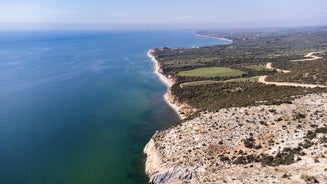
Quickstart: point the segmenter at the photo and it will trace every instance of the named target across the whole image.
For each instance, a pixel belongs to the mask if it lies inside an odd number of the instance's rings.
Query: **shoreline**
[[[153,49],[149,49],[151,50],[148,50],[147,55],[155,65],[154,70],[154,74],[155,74],[159,77],[160,81],[166,85],[167,86],[167,90],[165,94],[163,96],[164,100],[175,112],[178,115],[179,119],[183,119],[187,118],[185,116],[181,114],[180,109],[181,111],[182,107],[171,101],[170,96],[169,98],[170,88],[176,83],[171,79],[167,78],[165,75],[160,72],[160,66],[159,61],[155,58]]]
[[[211,36],[202,34],[196,33],[197,36],[204,37],[208,38],[221,40],[229,42],[228,44],[232,44],[233,42],[234,41],[226,38],[220,37]]]
[[[144,153],[146,158],[145,171],[150,183],[220,183],[224,182],[229,183],[249,181],[249,183],[256,183],[260,181],[276,181],[280,182],[287,181],[298,182],[300,178],[306,181],[304,177],[311,177],[318,181],[326,181],[321,175],[324,171],[322,166],[326,163],[325,157],[319,157],[324,151],[320,139],[322,135],[320,131],[326,128],[323,124],[325,119],[324,106],[327,93],[314,93],[298,96],[289,103],[285,103],[274,105],[259,105],[225,108],[215,112],[202,111],[198,117],[188,119],[171,128],[156,132],[144,148]],[[155,72],[161,80],[161,75],[167,80],[175,81],[169,75],[165,76],[160,68],[160,64],[156,58],[156,50],[152,50],[152,58],[156,65]],[[164,96],[166,103],[176,105],[181,108],[178,98],[172,96],[170,86],[166,84],[169,88]],[[305,59],[294,61],[312,61],[318,59],[314,54],[320,52],[313,52],[305,55]],[[288,73],[292,71],[273,68],[271,63],[267,63],[265,68],[282,73]],[[310,132],[315,132],[317,137],[311,138],[312,144],[303,146],[308,140]],[[300,149],[302,155],[295,153],[287,153],[287,149]],[[199,36],[224,40],[233,43],[233,41],[212,36],[197,34]],[[269,84],[265,80],[266,76],[259,76],[258,82]],[[253,145],[248,145],[248,137],[253,139]],[[317,173],[308,175],[313,169]],[[292,86],[300,84],[292,83],[287,83]],[[280,157],[279,153],[286,154]],[[312,120],[316,126],[312,126]],[[297,125],[301,122],[301,128]],[[308,87],[303,85],[298,87]],[[183,112],[179,110],[178,114]]]
[[[167,86],[167,90],[165,94],[163,96],[164,100],[175,112],[181,120],[186,119],[191,114],[195,112],[196,110],[187,104],[183,103],[181,103],[177,100],[171,95],[171,90],[170,88],[176,83],[173,79],[168,77],[164,75],[160,69],[160,64],[158,60],[156,58],[154,54],[154,49],[149,49],[147,53],[147,55],[155,65],[154,70],[154,74],[155,74],[159,77],[160,81],[166,85]],[[215,37],[213,36],[204,35],[197,33],[196,32],[196,36],[204,37],[221,40],[230,42],[226,44],[232,44],[234,41],[226,38]]]

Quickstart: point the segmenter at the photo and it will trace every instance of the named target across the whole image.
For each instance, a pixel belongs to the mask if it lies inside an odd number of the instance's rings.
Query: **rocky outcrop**
[[[192,170],[188,168],[173,168],[169,169],[163,170],[161,172],[157,172],[150,175],[150,178],[149,183],[151,184],[162,183],[181,184],[183,180],[184,181],[186,181],[190,182],[195,180],[193,179],[197,177],[196,176]]]
[[[327,177],[327,94],[313,94],[300,97],[289,104],[236,108],[222,109],[217,112],[202,112],[200,116],[194,119],[186,121],[175,127],[156,133],[147,145],[144,151],[146,155],[146,170],[150,183],[277,183],[308,183],[313,182],[327,183]]]
[[[149,178],[149,183],[153,184],[160,183],[180,183],[180,181],[185,181],[185,180],[189,181],[196,178],[196,174],[192,168],[180,168],[176,167],[172,168],[165,168],[164,164],[161,159],[159,154],[157,151],[155,143],[157,134],[159,132],[156,132],[156,133],[153,137],[148,143],[144,149],[144,153],[145,153],[147,158],[146,160],[145,171]],[[161,172],[158,172],[158,168],[160,168]]]

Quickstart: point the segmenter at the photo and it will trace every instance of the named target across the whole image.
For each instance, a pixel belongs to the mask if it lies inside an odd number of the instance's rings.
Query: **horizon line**
[[[246,24],[231,24],[229,25],[204,23],[190,24],[163,23],[0,23],[0,30],[35,30],[97,30],[177,30],[200,30],[239,29],[249,29],[272,28],[281,28],[304,27],[322,27],[327,26],[327,24],[309,24],[297,25],[271,24],[260,25]]]

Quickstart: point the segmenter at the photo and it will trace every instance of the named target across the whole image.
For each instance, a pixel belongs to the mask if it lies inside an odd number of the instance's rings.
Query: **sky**
[[[316,25],[327,25],[327,0],[0,0],[0,29],[5,29],[14,28],[21,29],[25,28],[46,29],[58,28],[67,29],[97,29],[142,28],[146,29],[165,28],[214,28],[237,27],[297,26]]]

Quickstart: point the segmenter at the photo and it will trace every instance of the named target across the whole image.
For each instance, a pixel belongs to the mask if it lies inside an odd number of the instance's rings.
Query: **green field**
[[[214,77],[228,77],[241,76],[245,73],[241,71],[225,67],[213,67],[211,68],[200,68],[192,70],[184,71],[179,72],[178,74],[179,76],[190,77],[203,77],[207,78]]]

